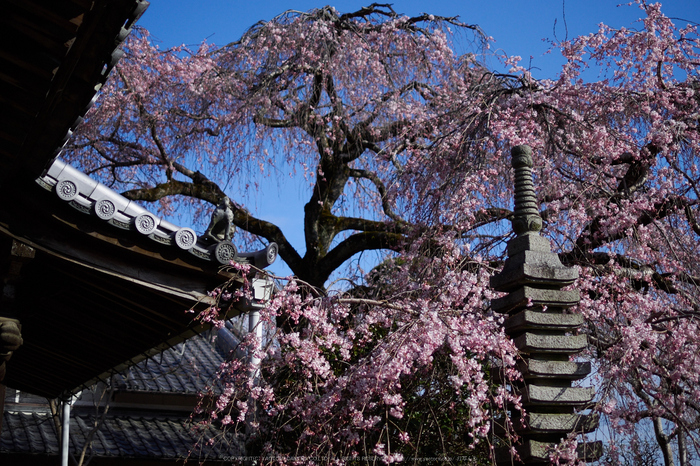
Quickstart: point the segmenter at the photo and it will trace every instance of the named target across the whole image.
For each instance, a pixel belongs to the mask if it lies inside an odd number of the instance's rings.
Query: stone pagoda
[[[520,411],[512,410],[510,414],[514,429],[520,438],[515,447],[523,464],[547,464],[550,450],[570,433],[589,433],[597,428],[598,418],[593,415],[578,414],[577,410],[584,409],[594,399],[593,387],[572,387],[572,382],[586,377],[591,370],[590,362],[573,362],[571,357],[587,346],[587,336],[577,331],[583,323],[583,315],[570,309],[580,301],[578,290],[562,290],[578,278],[578,271],[562,265],[557,254],[552,252],[548,240],[539,235],[542,225],[532,179],[532,160],[530,147],[523,145],[512,148],[512,165],[515,171],[515,207],[511,225],[517,236],[507,244],[507,258],[503,270],[491,278],[491,288],[508,294],[492,301],[492,309],[496,312],[506,314],[505,331],[513,340],[520,353],[519,367],[524,381],[512,384],[511,389],[522,397],[522,404],[526,413],[523,420]],[[600,456],[601,442],[578,445],[578,456],[591,462]],[[504,447],[498,456],[498,464],[519,464]]]

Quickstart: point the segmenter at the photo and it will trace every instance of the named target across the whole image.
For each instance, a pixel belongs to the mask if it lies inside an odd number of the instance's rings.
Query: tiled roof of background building
[[[114,377],[115,395],[139,393],[143,395],[136,402],[131,397],[126,404],[120,403],[118,395],[109,405],[109,411],[98,431],[92,438],[90,455],[100,458],[129,458],[161,460],[173,460],[190,456],[192,460],[222,461],[240,454],[235,441],[224,442],[224,433],[210,426],[200,431],[195,430],[189,418],[198,393],[206,390],[215,380],[216,371],[237,340],[227,329],[221,329],[216,336],[209,332],[195,336],[127,369]],[[10,395],[5,408],[3,429],[0,435],[0,454],[27,459],[26,455],[53,457],[59,454],[59,441],[55,422],[46,404],[42,405],[36,396],[23,397],[24,403],[12,403]],[[74,455],[79,453],[94,425],[94,407],[89,401],[76,404],[71,415],[70,448]],[[191,405],[184,404],[179,407],[170,405],[164,406],[150,400],[158,399],[159,395],[181,395],[191,400]],[[218,440],[211,445],[206,442],[214,436]]]
[[[122,372],[118,377],[117,388],[121,390],[132,391],[152,391],[169,393],[196,394],[203,391],[213,382],[216,371],[224,359],[224,353],[212,346],[210,333],[191,338],[165,351],[135,365]]]
[[[234,442],[226,443],[218,441],[209,446],[206,441],[214,437],[220,437],[222,432],[210,427],[201,431],[195,430],[186,418],[178,417],[150,417],[112,416],[105,419],[96,435],[92,439],[92,452],[95,456],[104,457],[166,459],[182,458],[220,460],[241,455]],[[59,443],[51,413],[14,413],[6,412],[4,416],[5,427],[0,437],[0,454],[59,455]],[[94,417],[79,413],[71,418],[70,441],[71,454],[78,455],[94,423]]]

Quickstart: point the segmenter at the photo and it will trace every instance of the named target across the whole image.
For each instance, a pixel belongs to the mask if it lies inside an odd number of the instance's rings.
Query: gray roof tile
[[[93,437],[92,450],[94,454],[101,457],[156,458],[169,459],[186,457],[191,454],[197,458],[220,459],[236,455],[240,453],[231,441],[217,446],[207,446],[205,441],[200,447],[195,447],[202,436],[206,439],[216,436],[221,436],[222,432],[210,427],[201,432],[193,429],[187,419],[172,417],[143,417],[113,416],[105,419],[98,433]],[[5,412],[3,430],[0,436],[0,454],[59,454],[58,441],[51,416],[47,413],[19,413]],[[94,417],[79,414],[71,418],[71,453],[77,454],[84,443],[85,439],[93,425]]]
[[[157,458],[168,459],[185,457],[191,452],[197,458],[219,459],[236,455],[235,442],[216,442],[213,446],[206,445],[206,439],[223,435],[221,431],[211,427],[195,432],[190,424],[187,416],[173,414],[161,415],[155,411],[146,411],[136,415],[115,409],[111,410],[97,433],[93,436],[92,453],[101,457],[142,458]],[[127,369],[117,383],[119,391],[130,391],[184,394],[195,395],[216,381],[216,371],[225,358],[207,333],[192,338]],[[58,455],[59,443],[51,414],[45,410],[26,412],[14,409],[9,403],[4,414],[3,428],[0,434],[0,453]],[[73,454],[79,452],[94,424],[94,416],[76,408],[71,415],[70,442]],[[195,447],[203,439],[202,445]]]
[[[225,358],[221,351],[210,341],[209,333],[193,337],[165,351],[127,369],[122,375],[122,383],[119,390],[134,391],[155,391],[165,393],[196,394],[206,390],[211,383],[215,381],[216,371]]]

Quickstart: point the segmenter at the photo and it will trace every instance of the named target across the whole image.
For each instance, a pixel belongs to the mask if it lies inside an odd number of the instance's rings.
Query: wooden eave
[[[120,54],[116,48],[148,4],[140,0],[100,0],[94,1],[68,0],[4,0],[0,22],[0,122],[0,179],[7,181],[22,176],[26,181],[36,177],[62,146],[68,133],[88,108],[92,99]]]

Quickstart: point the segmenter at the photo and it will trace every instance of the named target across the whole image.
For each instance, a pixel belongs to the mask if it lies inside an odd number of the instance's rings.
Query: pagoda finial
[[[542,227],[542,220],[539,214],[532,176],[532,149],[526,145],[519,145],[511,149],[512,163],[515,173],[515,209],[512,221],[512,226],[515,233],[519,235],[529,232],[539,232]]]

